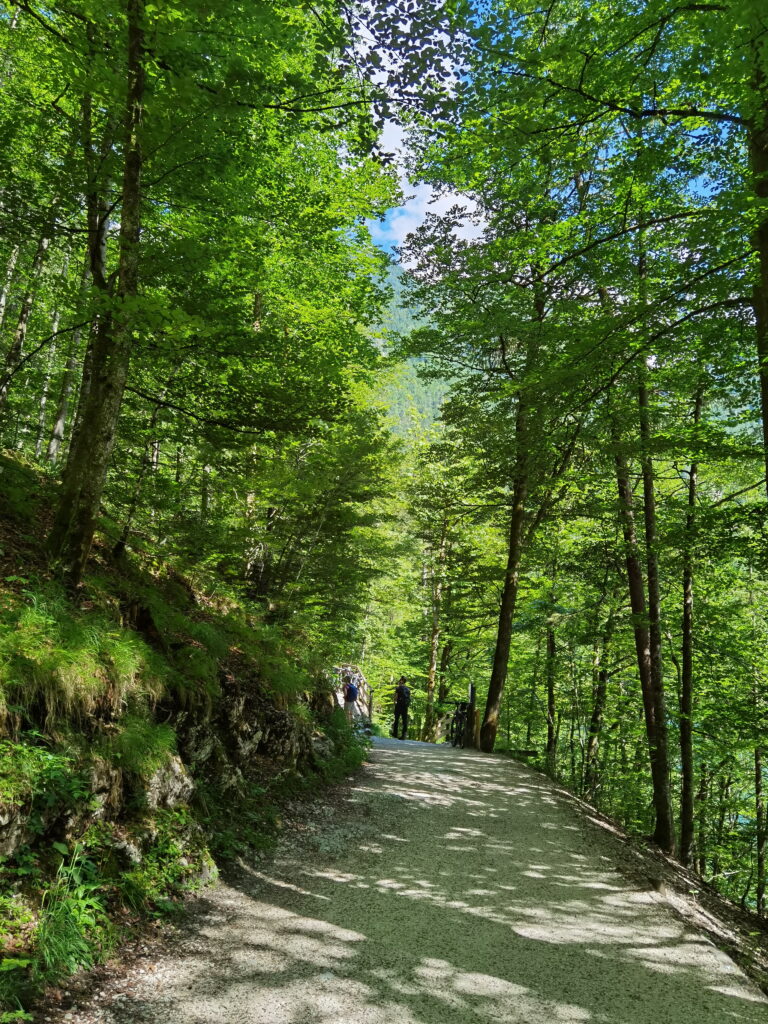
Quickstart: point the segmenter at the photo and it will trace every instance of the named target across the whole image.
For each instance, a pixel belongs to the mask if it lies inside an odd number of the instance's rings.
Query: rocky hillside
[[[5,457],[0,464],[0,937],[0,1022],[26,1019],[24,1008],[41,987],[105,955],[137,915],[169,911],[184,893],[215,876],[218,861],[270,843],[277,824],[280,796],[337,774],[359,760],[362,750],[329,699],[330,683],[314,678],[286,652],[279,629],[256,620],[230,593],[215,592],[149,552],[129,557],[103,546],[95,550],[84,582],[73,595],[66,592],[49,569],[41,539],[47,532],[50,494],[45,479],[15,460]]]

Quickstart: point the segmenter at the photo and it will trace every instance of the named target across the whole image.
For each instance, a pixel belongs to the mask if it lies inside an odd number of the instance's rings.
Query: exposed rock
[[[321,761],[330,759],[334,753],[334,747],[332,741],[326,736],[320,733],[315,733],[312,737],[312,749],[316,758]]]
[[[134,842],[127,838],[118,838],[112,843],[111,848],[116,855],[123,869],[130,869],[140,864],[143,858],[142,853],[138,845]]]
[[[155,770],[145,785],[144,793],[147,806],[153,810],[160,808],[172,808],[182,803],[187,802],[193,791],[194,784],[185,766],[180,757],[173,755],[161,766]]]
[[[186,763],[197,765],[205,764],[217,754],[221,755],[222,747],[221,741],[214,731],[210,720],[206,719],[195,722],[188,713],[184,712],[178,718],[175,724],[180,739],[180,743]]]
[[[103,758],[97,756],[92,759],[90,770],[90,786],[92,795],[91,806],[91,816],[96,820],[104,819],[120,809],[122,803],[123,789],[123,778],[122,771]]]
[[[13,855],[25,840],[28,817],[28,809],[13,805],[0,805],[0,856],[7,857]]]
[[[245,771],[256,756],[265,757],[282,766],[293,767],[311,757],[312,748],[310,726],[292,713],[275,705],[274,699],[266,696],[258,680],[248,676],[243,678],[228,670],[221,675],[220,733],[227,746],[227,752],[232,763]]]

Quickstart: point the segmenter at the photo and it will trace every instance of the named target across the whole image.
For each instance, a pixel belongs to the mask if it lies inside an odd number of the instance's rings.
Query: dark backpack
[[[358,697],[358,690],[357,686],[353,683],[348,683],[347,685],[345,699],[348,702],[356,701]]]
[[[395,692],[396,704],[398,706],[407,708],[410,705],[411,695],[409,688],[405,684],[397,687]]]

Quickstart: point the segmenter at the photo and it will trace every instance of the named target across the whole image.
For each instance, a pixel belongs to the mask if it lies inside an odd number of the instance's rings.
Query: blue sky
[[[423,184],[410,184],[401,170],[401,185],[406,201],[399,207],[389,210],[383,222],[373,220],[368,222],[370,233],[376,244],[387,251],[402,243],[408,233],[417,229],[423,222],[428,213],[443,214],[459,203],[470,208],[472,202],[453,192],[436,197],[431,186]],[[382,147],[387,151],[396,153],[399,167],[405,166],[403,156],[405,145],[402,130],[389,122],[385,127],[382,137]],[[468,218],[465,230],[458,232],[464,237],[473,237],[479,233],[479,229]]]

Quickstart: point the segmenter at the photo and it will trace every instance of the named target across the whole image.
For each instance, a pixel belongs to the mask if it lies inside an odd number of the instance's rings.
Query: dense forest
[[[0,1020],[25,1019],[24,1001],[43,984],[105,954],[126,911],[160,911],[213,872],[213,859],[266,842],[279,787],[334,776],[360,761],[363,746],[333,708],[337,665],[358,664],[375,692],[375,722],[388,730],[395,679],[405,673],[413,689],[411,738],[436,741],[453,702],[477,687],[481,751],[537,750],[533,763],[758,916],[766,914],[766,734],[768,730],[768,17],[762,0],[678,4],[668,0],[594,0],[348,3],[107,0],[0,3],[0,482]],[[444,199],[392,256],[374,244],[369,225],[401,204],[404,174]],[[384,146],[383,133],[395,122],[407,141],[398,163]]]

